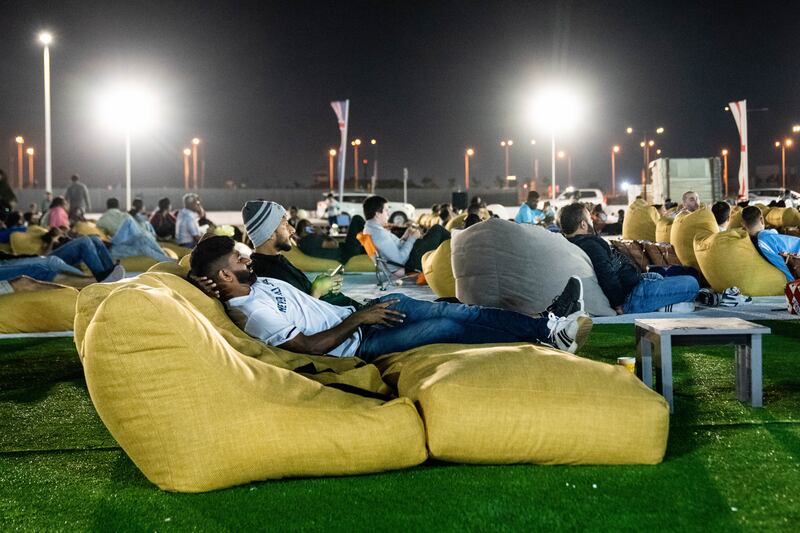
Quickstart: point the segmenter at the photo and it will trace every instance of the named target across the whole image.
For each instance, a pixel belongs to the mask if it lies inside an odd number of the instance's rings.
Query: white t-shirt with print
[[[273,346],[279,346],[295,337],[300,333],[309,336],[335,327],[354,311],[353,307],[336,306],[315,298],[297,289],[288,283],[272,278],[260,277],[251,287],[250,295],[233,298],[225,302],[232,320],[249,335]],[[355,356],[361,341],[361,333],[357,330],[345,341],[330,351],[327,355],[340,356]]]

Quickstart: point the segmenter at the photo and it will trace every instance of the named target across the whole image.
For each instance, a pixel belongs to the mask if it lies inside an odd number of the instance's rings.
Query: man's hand
[[[332,276],[325,274],[320,274],[312,283],[312,295],[315,299],[330,293],[339,293],[342,287],[343,277],[339,274]]]
[[[362,309],[352,315],[353,319],[357,320],[359,324],[377,324],[392,327],[403,323],[403,319],[405,318],[405,314],[395,310],[387,308],[400,300],[389,300],[384,302],[378,303]]]
[[[190,275],[190,278],[194,281],[195,285],[199,288],[206,294],[211,297],[219,299],[220,297],[220,293],[215,282],[207,277],[203,276],[196,276]]]
[[[421,236],[421,232],[419,228],[413,225],[408,227],[403,237],[404,240],[411,238],[418,238]]]

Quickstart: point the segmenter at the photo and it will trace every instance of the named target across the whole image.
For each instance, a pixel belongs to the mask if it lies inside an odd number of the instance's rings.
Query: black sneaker
[[[554,299],[552,304],[546,310],[545,316],[551,313],[557,317],[566,317],[578,312],[584,312],[583,288],[581,279],[577,276],[572,276],[568,281],[564,289],[560,295]]]
[[[701,288],[698,293],[696,297],[695,301],[706,307],[716,307],[720,305],[721,301],[721,295],[716,293],[711,289],[705,288]]]

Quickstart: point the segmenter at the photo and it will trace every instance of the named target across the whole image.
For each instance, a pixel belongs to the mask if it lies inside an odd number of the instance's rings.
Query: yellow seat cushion
[[[146,272],[163,272],[172,274],[186,279],[189,273],[189,268],[181,265],[177,262],[164,261],[166,262],[160,262],[150,267]]]
[[[656,464],[662,460],[666,448],[669,426],[669,410],[666,401],[623,367],[592,361],[550,348],[525,344],[491,346],[443,345],[439,344],[383,357],[376,361],[386,380],[397,384],[399,394],[417,403],[426,425],[429,452],[432,458],[455,462],[485,464],[529,463],[546,464]]]
[[[10,243],[0,243],[0,252],[11,254],[13,253]]]
[[[208,491],[259,480],[288,477],[357,474],[404,468],[419,464],[427,458],[424,427],[412,402],[405,398],[384,402],[329,388],[296,373],[246,356],[234,349],[193,305],[173,290],[134,284],[116,288],[99,306],[87,330],[84,345],[84,368],[88,389],[96,410],[112,435],[149,480],[164,490],[186,492]]]
[[[314,257],[307,255],[294,246],[291,250],[283,253],[284,257],[292,263],[295,267],[304,272],[326,272],[334,269],[339,266],[340,262],[333,260]]]
[[[670,243],[671,233],[672,226],[674,221],[674,217],[670,216],[662,216],[658,221],[656,225],[655,236],[655,242],[664,243]],[[624,225],[624,219],[623,222]]]
[[[160,247],[166,251],[168,250],[175,253],[176,259],[180,259],[187,255],[191,253],[192,249],[186,247],[180,246],[174,243],[170,242],[161,241],[158,243]]]
[[[742,208],[737,205],[732,207],[728,226],[728,230],[742,228]]]
[[[455,229],[463,229],[465,224],[468,214],[469,213],[465,212],[458,215],[451,217],[445,226],[446,231],[451,231]]]
[[[710,209],[706,207],[702,207],[693,212],[683,212],[676,217],[671,229],[670,241],[674,248],[676,254],[682,265],[699,269],[699,265],[695,257],[694,244],[694,240],[695,236],[704,236],[711,233],[718,233],[719,229],[714,216]]]
[[[178,262],[179,265],[186,268],[188,272],[189,268],[190,270],[191,253],[189,253],[180,258]]]
[[[73,229],[76,233],[80,235],[89,236],[94,235],[99,237],[105,241],[109,241],[110,238],[105,230],[96,226],[95,222],[80,221],[75,223]]]
[[[35,333],[69,331],[73,328],[78,290],[70,287],[63,287],[50,290],[25,292],[0,295],[0,309],[14,311],[0,313],[0,333]]]
[[[794,208],[771,208],[765,217],[765,223],[769,226],[782,228],[783,227],[795,227],[800,226],[800,212]]]
[[[120,259],[120,264],[124,267],[127,272],[146,272],[151,267],[158,263],[159,261],[149,256],[132,256]]]
[[[48,229],[40,226],[30,225],[25,232],[15,232],[11,234],[10,239],[11,248],[14,254],[21,255],[41,255],[43,243],[42,238],[48,231]]]
[[[422,268],[427,282],[437,297],[456,297],[455,280],[451,259],[451,240],[449,239],[441,243],[437,249],[425,253],[422,258]]]
[[[659,215],[657,209],[643,200],[639,199],[633,202],[628,208],[623,220],[622,239],[655,241],[656,237],[656,225],[659,219]]]
[[[752,243],[745,230],[740,228],[696,237],[694,244],[695,254],[703,275],[715,291],[720,292],[726,288],[735,286],[740,288],[743,294],[754,296],[776,296],[784,294],[786,278],[782,272],[763,259]]]
[[[375,265],[372,259],[367,254],[360,254],[350,258],[344,266],[344,272],[375,272]]]

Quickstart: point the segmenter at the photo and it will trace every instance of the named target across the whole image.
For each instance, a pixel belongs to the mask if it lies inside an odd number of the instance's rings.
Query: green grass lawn
[[[210,493],[193,495],[162,492],[146,480],[104,428],[92,406],[71,339],[0,340],[0,530],[273,530],[320,529],[355,530],[542,530],[565,529],[620,530],[797,530],[800,526],[800,325],[796,322],[768,322],[774,333],[764,340],[764,409],[754,409],[735,400],[732,347],[701,347],[674,350],[675,407],[665,462],[656,466],[465,466],[431,461],[416,468],[376,475],[262,482]],[[581,355],[608,362],[633,353],[633,325],[597,326]]]

